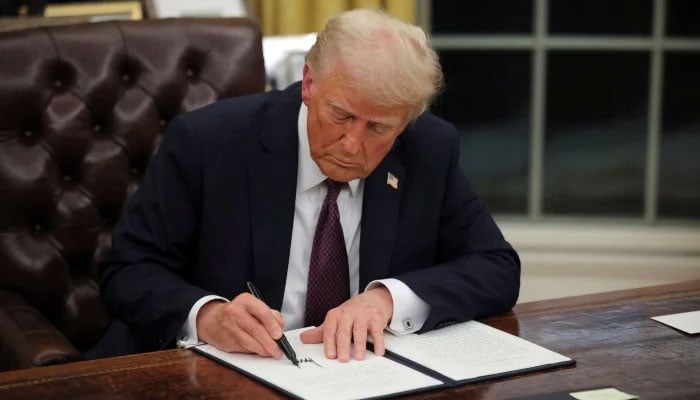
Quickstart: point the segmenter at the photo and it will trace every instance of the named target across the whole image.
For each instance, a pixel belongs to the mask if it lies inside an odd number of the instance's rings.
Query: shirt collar
[[[328,178],[321,171],[315,161],[311,158],[308,137],[307,125],[308,107],[301,101],[298,120],[298,139],[299,143],[298,156],[299,161],[297,179],[297,194],[304,192],[320,184]],[[348,182],[351,196],[355,197],[358,193],[362,179],[355,179]]]

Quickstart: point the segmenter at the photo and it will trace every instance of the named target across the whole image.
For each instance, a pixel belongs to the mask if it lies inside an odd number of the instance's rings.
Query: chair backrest
[[[112,230],[128,197],[134,192],[169,120],[180,113],[204,106],[218,99],[264,91],[265,77],[260,32],[256,24],[246,19],[227,18],[223,19],[178,19],[106,22],[12,31],[0,34],[0,290],[16,292],[58,328],[78,349],[85,349],[96,341],[108,320],[100,301],[96,281],[98,264],[110,246]]]

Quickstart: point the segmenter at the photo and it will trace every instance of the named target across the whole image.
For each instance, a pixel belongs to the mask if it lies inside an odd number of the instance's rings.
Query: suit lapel
[[[397,158],[394,150],[388,154],[375,170],[365,181],[363,204],[360,249],[360,288],[364,288],[370,281],[388,277],[396,232],[399,213],[400,200],[402,196],[405,173],[404,167]],[[388,182],[389,173],[397,179],[397,189],[393,188]]]
[[[265,126],[260,135],[260,142],[264,151],[249,166],[249,183],[254,266],[253,277],[269,305],[276,309],[281,309],[289,258],[295,201],[298,160],[298,144],[297,121],[301,95],[297,94],[293,101],[285,102],[278,107],[273,107],[267,115]]]

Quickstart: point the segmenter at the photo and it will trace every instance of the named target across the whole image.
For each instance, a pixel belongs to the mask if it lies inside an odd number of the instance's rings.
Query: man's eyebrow
[[[371,120],[367,123],[374,126],[378,128],[389,129],[393,128],[394,126],[393,124],[386,122],[384,122]]]
[[[337,104],[336,104],[330,100],[327,100],[326,102],[327,106],[331,107],[334,110],[332,111],[337,111],[342,113],[350,115],[354,115],[353,113],[348,110]]]
[[[354,113],[335,103],[331,100],[325,100],[326,105],[333,109],[334,112],[338,112],[344,114],[349,117],[355,117]],[[381,121],[372,119],[367,121],[367,123],[377,127],[391,129],[396,125],[391,121]]]

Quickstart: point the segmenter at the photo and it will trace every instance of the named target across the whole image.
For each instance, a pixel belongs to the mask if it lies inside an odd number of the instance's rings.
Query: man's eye
[[[371,124],[371,129],[374,133],[379,134],[383,134],[387,132],[388,131],[388,127],[381,125],[373,124],[372,126]]]
[[[351,118],[351,116],[346,115],[332,114],[332,119],[336,122],[341,123],[349,121]]]

